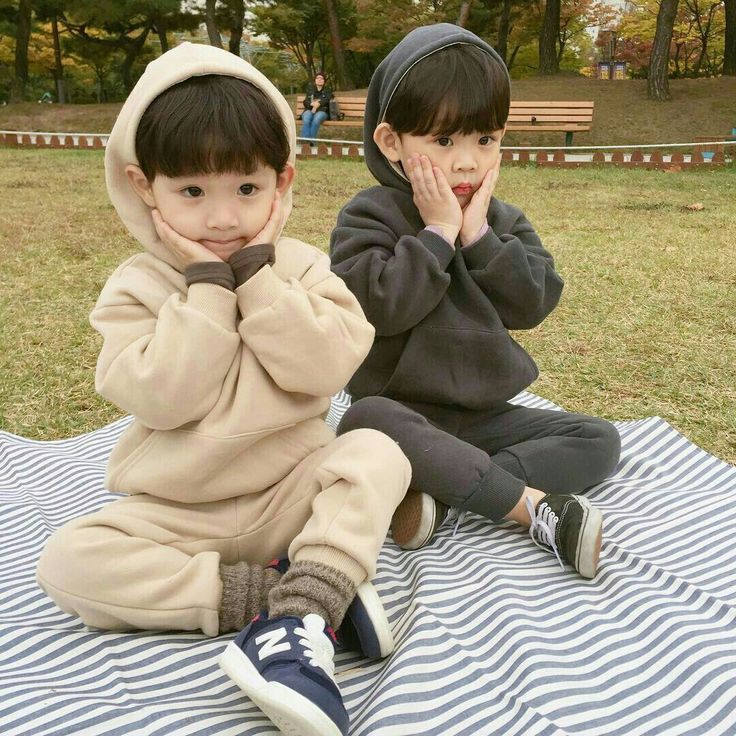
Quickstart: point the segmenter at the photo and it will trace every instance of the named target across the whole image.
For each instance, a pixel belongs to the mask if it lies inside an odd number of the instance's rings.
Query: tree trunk
[[[546,3],[543,23],[539,38],[539,75],[551,75],[559,72],[559,65],[557,51],[557,45],[559,37],[560,23],[560,0],[547,0]]]
[[[125,57],[121,69],[121,75],[126,94],[130,93],[133,87],[133,82],[131,78],[131,71],[135,60],[140,53],[144,45],[151,27],[149,24],[141,33],[137,38],[133,39],[127,45],[125,49]]]
[[[243,34],[245,9],[245,0],[231,0],[230,6],[232,14],[230,28],[230,33],[228,47],[229,51],[236,56],[240,56],[240,46]]]
[[[55,62],[54,69],[54,75],[56,84],[57,100],[59,104],[66,104],[66,91],[63,73],[63,67],[61,53],[58,25],[58,18],[54,14],[51,19]]]
[[[736,76],[736,0],[724,0],[725,10],[725,41],[723,67],[722,74],[730,76]]]
[[[169,48],[167,36],[167,26],[166,19],[162,16],[157,16],[155,19],[155,28],[160,42],[162,54],[167,52]]]
[[[465,28],[469,19],[472,4],[472,0],[470,0],[461,3],[458,19],[456,25]]]
[[[19,4],[17,33],[15,51],[15,75],[11,91],[11,101],[24,101],[26,85],[28,78],[28,50],[31,28],[31,19],[32,13],[31,0],[20,0]]]
[[[325,8],[327,16],[331,44],[335,65],[336,79],[338,88],[343,90],[350,89],[354,89],[354,85],[347,69],[343,43],[339,26],[339,20],[335,0],[323,0],[323,4]]]
[[[669,89],[668,78],[670,51],[674,24],[679,0],[661,0],[657,19],[655,35],[649,62],[648,79],[648,98],[658,101],[667,101],[671,99]]]
[[[697,60],[693,69],[693,76],[696,77],[700,76],[702,67],[707,57],[707,50],[713,18],[714,12],[721,5],[718,3],[710,6],[708,13],[706,22],[704,27],[699,14],[694,13],[697,27],[697,33],[700,39],[701,45]]]
[[[511,0],[504,0],[502,10],[499,21],[499,25],[496,49],[499,54],[505,63],[507,59],[508,47],[508,39],[510,31]]]
[[[219,32],[216,25],[215,12],[216,0],[206,0],[205,13],[205,21],[210,45],[222,48],[222,44]]]
[[[517,54],[521,47],[521,45],[517,44],[514,49],[511,55],[507,64],[507,69],[510,71],[515,61]]]

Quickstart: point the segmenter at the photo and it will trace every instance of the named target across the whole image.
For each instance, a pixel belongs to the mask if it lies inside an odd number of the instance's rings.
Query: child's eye
[[[479,144],[482,146],[486,146],[491,145],[494,141],[495,140],[491,137],[493,136],[482,136],[479,140]]]
[[[448,137],[439,137],[436,142],[441,146],[446,147],[451,146],[452,144],[452,139]]]
[[[255,186],[251,184],[242,184],[239,189],[239,193],[246,196],[252,194],[255,190]]]
[[[203,191],[201,188],[194,186],[190,186],[182,190],[185,196],[195,198],[199,197],[203,195]]]

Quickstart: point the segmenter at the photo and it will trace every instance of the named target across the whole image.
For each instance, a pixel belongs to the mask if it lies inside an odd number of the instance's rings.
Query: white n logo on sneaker
[[[286,629],[282,627],[262,634],[255,639],[255,643],[259,646],[259,661],[267,657],[277,653],[290,650],[291,646],[288,641],[280,643],[283,638],[287,635]]]

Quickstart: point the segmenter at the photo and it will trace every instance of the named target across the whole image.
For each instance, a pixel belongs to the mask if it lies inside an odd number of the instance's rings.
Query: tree
[[[226,26],[229,31],[229,40],[228,47],[229,51],[237,56],[240,56],[240,44],[242,39],[244,27],[245,5],[244,0],[227,0],[225,4],[228,22]]]
[[[337,84],[340,89],[353,89],[354,87],[346,66],[344,49],[338,13],[337,4],[335,0],[323,0],[325,10],[327,17],[330,38],[337,80]]]
[[[684,5],[689,12],[699,44],[696,61],[692,73],[695,77],[700,76],[702,68],[706,67],[706,73],[715,73],[716,64],[710,62],[708,51],[709,44],[714,39],[714,35],[720,35],[718,25],[716,21],[716,13],[721,9],[722,0],[708,3],[703,9],[700,5],[701,0],[685,0]]]
[[[31,0],[19,0],[17,28],[15,51],[15,75],[11,95],[11,100],[22,101],[25,96],[26,85],[28,80],[28,49],[30,38],[32,14]]]
[[[110,81],[114,70],[119,67],[122,60],[122,52],[111,45],[95,44],[77,36],[72,36],[64,39],[64,47],[65,55],[82,66],[92,70],[94,77],[94,94],[98,103],[108,102],[110,98]],[[100,33],[100,31],[90,30],[91,34]]]
[[[725,39],[724,56],[722,74],[736,77],[736,0],[724,0],[725,10]]]
[[[496,48],[497,51],[505,63],[507,63],[508,49],[508,39],[511,28],[511,20],[512,0],[503,0],[503,5],[499,20]]]
[[[558,62],[562,60],[566,48],[574,42],[585,41],[589,36],[589,30],[594,28],[607,29],[615,20],[618,14],[616,10],[607,4],[593,0],[564,0],[561,9],[560,27],[558,41]]]
[[[461,5],[458,17],[456,24],[461,27],[466,27],[469,18],[472,5],[472,0],[468,0],[461,3]]]
[[[180,0],[66,0],[66,11],[62,23],[72,35],[90,44],[105,46],[122,51],[123,57],[119,69],[126,93],[130,92],[134,83],[133,66],[143,50],[150,33],[158,28],[159,39],[163,35],[162,49],[167,47],[165,32],[167,28],[191,28],[197,23],[198,16],[182,11]]]
[[[560,30],[561,0],[546,0],[543,23],[539,38],[539,74],[547,75],[559,73],[559,59],[557,49]]]
[[[649,98],[658,101],[667,101],[671,99],[668,76],[669,72],[670,50],[675,19],[679,0],[662,0],[657,17],[656,30],[649,63],[648,82],[647,86]]]
[[[59,27],[59,18],[64,16],[64,3],[53,0],[36,0],[34,4],[37,18],[49,22],[51,26],[54,54],[54,77],[58,104],[65,104],[66,100],[66,86],[64,78],[64,74]]]
[[[222,48],[222,44],[220,35],[216,21],[216,0],[206,0],[205,13],[205,22],[210,45]]]
[[[328,43],[328,23],[323,3],[308,0],[279,0],[279,2],[269,2],[257,5],[252,8],[253,16],[248,25],[256,34],[269,36],[272,48],[290,50],[304,69],[309,79],[313,79],[317,71],[324,68]]]

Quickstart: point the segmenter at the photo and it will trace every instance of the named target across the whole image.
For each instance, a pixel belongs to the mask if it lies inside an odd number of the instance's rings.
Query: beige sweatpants
[[[342,435],[305,458],[281,482],[259,493],[209,503],[185,504],[141,494],[115,501],[93,514],[76,519],[53,534],[42,553],[37,570],[37,581],[62,610],[79,616],[87,625],[103,629],[202,630],[206,635],[217,636],[222,587],[219,564],[231,565],[241,561],[264,564],[287,553],[292,561],[308,560],[327,564],[346,574],[356,585],[374,576],[377,558],[394,511],[410,483],[410,465],[397,445],[383,434],[369,429],[360,429]]]

